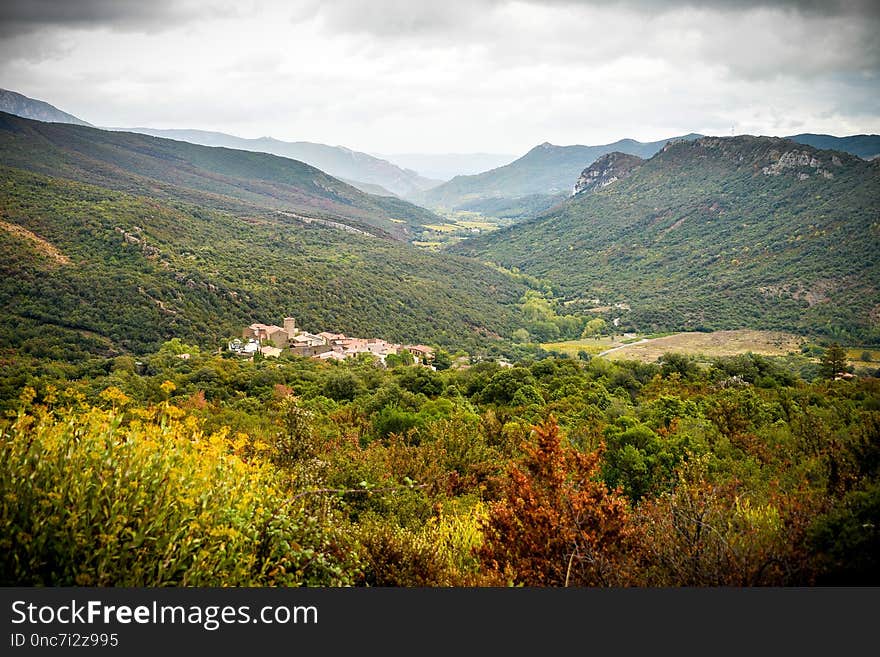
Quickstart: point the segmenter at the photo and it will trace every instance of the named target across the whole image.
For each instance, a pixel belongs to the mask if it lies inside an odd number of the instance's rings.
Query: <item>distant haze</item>
[[[96,125],[188,128],[221,132],[251,139],[269,135],[279,140],[339,144],[364,153],[524,153],[537,144],[607,144],[625,137],[648,142],[679,134],[829,134],[837,136],[880,132],[880,4],[873,0],[471,0],[426,1],[384,0],[151,1],[67,0],[65,2],[0,2],[0,86],[43,100]],[[429,178],[441,172],[415,168]]]
[[[448,180],[458,175],[471,175],[502,166],[507,164],[518,158],[521,154],[469,153],[407,153],[403,154],[376,155],[402,167],[417,171],[425,177],[442,180]]]

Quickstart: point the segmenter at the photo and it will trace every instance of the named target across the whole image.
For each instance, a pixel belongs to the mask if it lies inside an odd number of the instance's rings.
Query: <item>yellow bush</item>
[[[241,436],[229,437],[223,432],[206,435],[193,418],[166,404],[125,424],[121,412],[94,408],[58,413],[22,411],[12,423],[0,427],[0,528],[0,581],[3,585],[236,586],[271,585],[344,585],[353,582],[358,570],[349,550],[293,496],[280,488],[274,467],[259,460],[247,462],[234,453]],[[119,407],[125,402],[112,392],[104,398]]]

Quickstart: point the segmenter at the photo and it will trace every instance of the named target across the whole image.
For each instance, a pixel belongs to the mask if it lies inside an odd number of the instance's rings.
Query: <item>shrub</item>
[[[0,453],[4,466],[0,474],[0,581],[3,585],[178,586],[339,585],[352,583],[358,569],[343,542],[281,488],[275,467],[261,461],[246,462],[234,452],[244,450],[247,436],[203,433],[194,418],[183,418],[180,410],[166,404],[159,412],[139,412],[143,416],[126,424],[121,413],[90,408],[81,413],[20,412],[14,423],[0,428]]]

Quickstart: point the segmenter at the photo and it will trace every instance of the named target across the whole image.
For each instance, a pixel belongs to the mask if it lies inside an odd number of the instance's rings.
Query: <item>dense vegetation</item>
[[[19,347],[26,353],[63,359],[82,358],[88,352],[109,355],[153,351],[173,336],[212,350],[253,321],[275,323],[292,314],[307,331],[334,330],[357,336],[462,347],[478,351],[498,342],[498,335],[509,336],[519,323],[518,302],[527,286],[514,277],[472,261],[424,252],[399,242],[301,222],[273,213],[231,214],[175,200],[160,200],[2,167],[0,175],[0,335],[0,344]]]
[[[622,328],[644,332],[681,329],[774,328],[864,343],[880,342],[880,223],[880,167],[840,152],[820,151],[780,139],[740,137],[673,143],[627,177],[593,193],[582,194],[532,220],[460,243],[450,250],[495,262],[549,281],[572,313],[591,305],[627,304],[632,310],[614,310]]]
[[[880,584],[880,380],[803,381],[780,361],[748,355],[699,365],[686,357],[667,356],[659,364],[559,359],[520,362],[508,369],[490,361],[440,372],[411,365],[384,371],[368,359],[337,364],[290,357],[252,362],[200,353],[196,347],[171,341],[139,364],[127,356],[69,364],[5,352],[0,385],[0,453],[0,583],[7,585],[542,585],[787,585]]]
[[[414,227],[438,221],[438,216],[400,199],[367,194],[302,162],[268,154],[209,147],[132,133],[106,131],[82,126],[40,122],[0,113],[0,160],[4,165],[164,200],[182,200],[205,207],[238,212],[252,212],[257,208],[303,213],[309,216],[367,225],[404,239]]]
[[[513,198],[497,197],[475,200],[461,203],[456,209],[464,211],[477,212],[486,216],[517,221],[534,217],[566,199],[569,194],[533,194],[526,196]]]

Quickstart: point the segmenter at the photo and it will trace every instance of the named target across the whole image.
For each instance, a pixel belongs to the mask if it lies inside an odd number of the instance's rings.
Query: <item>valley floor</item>
[[[763,355],[783,355],[800,350],[805,340],[797,335],[781,332],[743,329],[707,333],[701,332],[685,332],[657,337],[629,335],[542,344],[543,349],[576,355],[580,351],[613,359],[653,362],[667,352],[683,353],[710,357],[731,356],[750,352]]]

